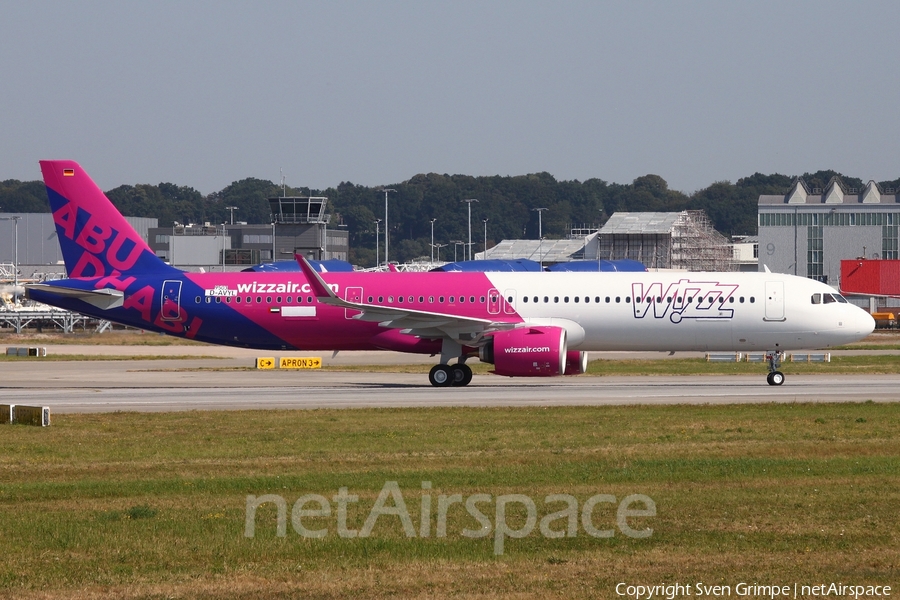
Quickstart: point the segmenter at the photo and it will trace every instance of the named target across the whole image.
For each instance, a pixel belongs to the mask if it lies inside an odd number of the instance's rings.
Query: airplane
[[[786,274],[730,272],[525,272],[317,273],[302,256],[297,256],[300,272],[185,272],[164,263],[129,224],[77,162],[50,159],[40,163],[69,278],[25,286],[29,299],[137,328],[215,344],[279,351],[326,351],[381,350],[441,355],[428,377],[433,387],[469,385],[473,372],[465,361],[474,358],[493,365],[495,374],[513,377],[572,375],[586,372],[589,351],[766,351],[770,385],[783,385],[785,377],[779,368],[784,351],[826,348],[859,340],[872,332],[876,324],[870,315],[821,282]]]

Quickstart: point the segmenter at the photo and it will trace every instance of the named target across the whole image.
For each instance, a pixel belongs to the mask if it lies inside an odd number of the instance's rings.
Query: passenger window
[[[464,296],[460,296],[459,299],[459,303],[465,303],[465,298]]]
[[[272,302],[272,297],[266,297],[266,302],[267,304],[271,304]]]
[[[485,302],[485,296],[481,296],[480,299],[480,303],[484,304]],[[536,299],[535,297],[535,301],[537,301]]]
[[[430,303],[434,303],[434,296],[429,296],[429,298],[428,302]]]
[[[425,297],[421,296],[419,298],[419,304],[424,303],[424,298]]]
[[[621,299],[620,297],[616,297],[615,300],[616,303],[620,303],[620,299]]]
[[[607,296],[606,298],[605,296],[605,301],[606,303],[610,303],[611,298]]]
[[[549,303],[549,297],[545,296],[544,295],[543,302],[545,303]]]
[[[523,302],[527,303],[528,302],[528,298],[527,296],[523,296]]]
[[[559,301],[559,297],[554,297],[554,303],[558,303]]]
[[[564,298],[564,302],[567,303],[569,302],[569,297],[567,296],[565,297]]]
[[[662,303],[662,297],[657,297],[656,300],[657,303]]]
[[[367,298],[368,303],[372,303],[373,302],[373,298],[372,296],[368,296],[368,300]]]
[[[735,300],[734,297],[729,297],[729,303],[734,303]]]
[[[750,299],[750,303],[755,303],[755,297],[751,296]]]
[[[449,299],[449,303],[453,304],[455,300],[455,298],[454,296],[450,296]]]
[[[508,303],[513,303],[513,297],[511,296],[510,295],[507,299]],[[452,302],[452,297],[451,300]]]
[[[197,304],[201,303],[201,298],[200,296],[196,296],[195,299],[195,303],[197,303]]]
[[[237,303],[241,303],[241,297],[236,295],[235,300]]]
[[[574,300],[576,303],[580,302],[580,298],[576,296],[575,298],[574,296]]]
[[[740,303],[744,303],[744,297],[740,297],[739,300]]]
[[[534,298],[533,296],[533,301],[534,303],[538,303],[539,301],[539,297],[535,296]]]
[[[415,302],[414,301],[414,297],[413,296],[409,296],[408,298],[408,302],[411,303]]]
[[[248,297],[245,298],[245,301],[247,304],[251,304],[252,302],[252,298],[248,296]]]
[[[444,296],[440,296],[439,298],[439,302],[442,303],[446,302],[445,301],[445,297]]]
[[[256,300],[257,304],[261,303],[262,301],[262,297],[258,296],[257,295]]]
[[[312,296],[308,296],[307,299],[307,303],[313,303],[313,298]]]
[[[378,302],[381,303],[383,303],[384,299],[383,295],[378,297]]]
[[[221,303],[221,298],[222,297],[218,296],[216,298],[216,303]]]
[[[631,299],[631,297],[625,297],[625,301],[626,303],[630,303]]]
[[[600,303],[600,297],[595,297],[595,301],[596,303]],[[608,299],[607,297],[607,301],[608,303]]]
[[[475,298],[474,296],[470,296],[470,300],[469,298],[470,303],[475,303]]]
[[[388,303],[393,303],[394,299],[393,301],[393,296],[388,296]]]
[[[276,303],[280,304],[282,301],[282,297],[278,296],[280,297],[276,297]]]

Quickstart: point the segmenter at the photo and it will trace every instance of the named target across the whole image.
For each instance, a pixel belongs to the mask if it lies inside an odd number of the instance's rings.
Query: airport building
[[[881,188],[875,181],[871,181],[862,189],[846,188],[838,178],[834,176],[824,189],[811,189],[799,178],[784,195],[760,195],[758,202],[759,234],[759,269],[810,277],[839,289],[841,260],[861,257],[892,259],[898,259],[898,226],[900,222],[900,197],[897,190]]]
[[[637,260],[650,269],[701,271],[732,271],[738,269],[737,250],[727,238],[716,231],[703,211],[683,211],[679,212],[615,212],[603,227],[590,233],[573,230],[573,235],[564,240],[504,240],[487,251],[486,258],[504,260],[526,258],[546,264],[551,264],[574,260]],[[756,262],[749,260],[752,270],[756,270]],[[750,240],[750,253],[755,242]],[[480,253],[476,258],[483,258],[486,253]]]
[[[276,197],[269,200],[272,211],[272,224],[235,223],[231,224],[176,225],[168,228],[156,228],[149,231],[149,245],[159,257],[176,266],[188,268],[221,266],[225,270],[237,270],[265,262],[293,260],[296,253],[313,260],[339,259],[347,261],[349,253],[349,234],[343,226],[330,227],[331,214],[326,214],[327,197]]]
[[[0,264],[18,264],[21,278],[30,279],[36,273],[64,273],[65,271],[52,214],[48,213],[0,213]],[[158,225],[157,218],[125,217],[136,231],[146,239],[149,231]]]

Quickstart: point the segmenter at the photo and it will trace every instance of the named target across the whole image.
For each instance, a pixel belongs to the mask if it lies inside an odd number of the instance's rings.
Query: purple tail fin
[[[54,160],[40,162],[62,253],[69,278],[91,278],[107,276],[116,273],[156,273],[176,270],[163,262],[132,227],[82,168],[75,161]]]

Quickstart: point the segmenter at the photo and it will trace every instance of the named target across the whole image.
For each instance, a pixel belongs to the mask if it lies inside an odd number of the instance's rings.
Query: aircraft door
[[[491,288],[488,292],[488,302],[487,309],[489,314],[495,315],[500,314],[500,310],[501,300],[499,291],[495,288]]]
[[[358,303],[362,303],[363,295],[363,287],[347,287],[345,291],[345,300],[349,302]],[[345,309],[345,318],[350,319],[362,311],[352,309]]]
[[[164,280],[161,293],[161,308],[160,316],[162,321],[183,321],[180,306],[180,298],[182,286],[182,282],[178,280]]]
[[[779,281],[771,281],[765,283],[765,320],[770,321],[785,321],[784,310],[784,283]]]
[[[507,314],[515,314],[516,290],[512,289],[506,289],[504,295],[504,312]]]

